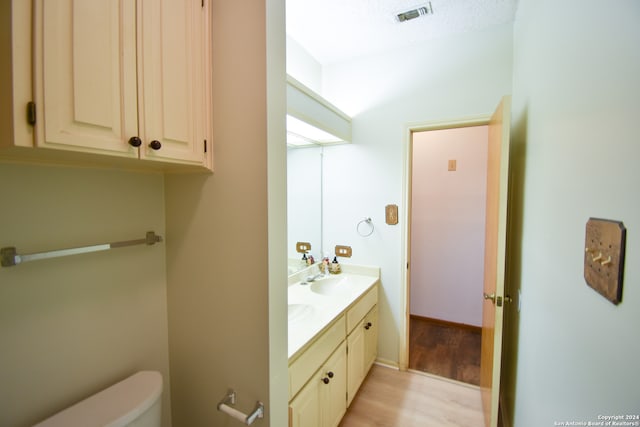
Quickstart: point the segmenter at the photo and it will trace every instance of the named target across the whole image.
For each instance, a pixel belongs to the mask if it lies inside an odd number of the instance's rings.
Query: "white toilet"
[[[110,387],[101,391],[37,424],[33,427],[161,427],[161,409],[162,377],[160,373],[155,371],[141,371]]]

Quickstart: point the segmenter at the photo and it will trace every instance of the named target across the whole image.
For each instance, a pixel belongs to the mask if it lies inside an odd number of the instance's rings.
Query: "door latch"
[[[490,294],[484,293],[483,295],[485,300],[491,300],[493,304],[497,306],[498,307],[502,307],[503,305],[503,300],[506,304],[508,302],[512,302],[512,298],[508,295],[504,296],[504,298],[501,296],[496,296],[495,293]]]
[[[496,295],[494,293],[490,294],[484,293],[484,299],[487,300],[491,300],[493,304],[496,304]]]

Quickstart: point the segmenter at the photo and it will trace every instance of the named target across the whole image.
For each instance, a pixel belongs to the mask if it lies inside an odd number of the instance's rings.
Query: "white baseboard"
[[[382,366],[399,370],[399,366],[397,362],[385,359],[378,358],[374,361],[374,365],[375,364]]]

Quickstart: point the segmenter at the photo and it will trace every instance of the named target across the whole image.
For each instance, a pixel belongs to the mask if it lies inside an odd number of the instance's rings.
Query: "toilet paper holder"
[[[235,419],[242,422],[246,425],[251,425],[257,418],[264,418],[264,406],[262,402],[258,401],[257,400],[255,409],[248,415],[232,407],[231,405],[235,405],[236,401],[236,393],[234,390],[230,389],[225,397],[218,403],[217,408],[220,411],[225,413]]]

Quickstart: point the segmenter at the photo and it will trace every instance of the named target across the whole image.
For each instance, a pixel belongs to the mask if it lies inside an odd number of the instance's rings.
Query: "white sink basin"
[[[307,318],[313,314],[314,308],[313,306],[306,304],[288,304],[288,321],[290,324],[299,322]]]
[[[344,293],[349,290],[347,280],[347,278],[343,276],[338,276],[336,277],[331,277],[317,280],[311,283],[310,288],[312,292],[323,295],[327,296]]]

